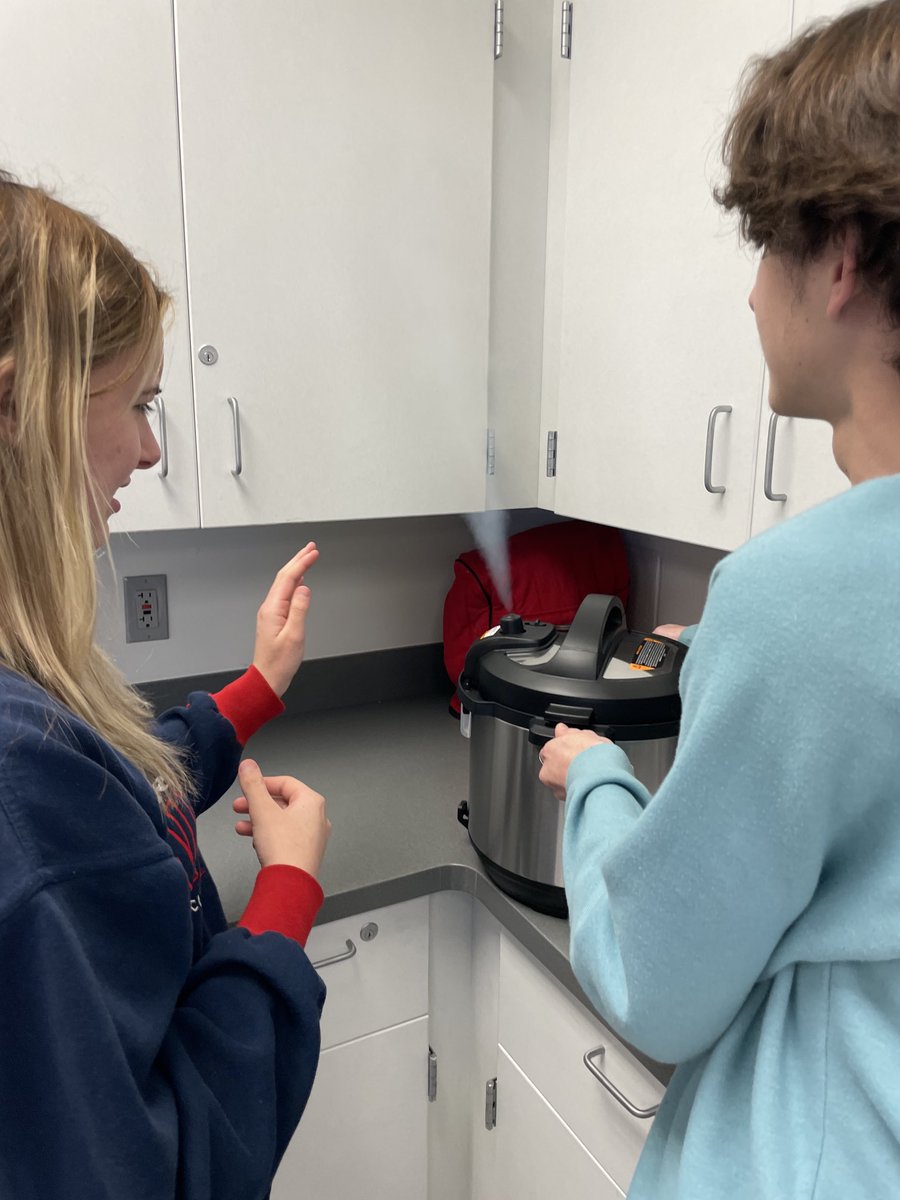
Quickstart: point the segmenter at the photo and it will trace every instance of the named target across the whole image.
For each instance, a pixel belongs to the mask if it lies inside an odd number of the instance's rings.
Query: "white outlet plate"
[[[168,639],[167,575],[128,576],[123,579],[125,612],[126,642],[138,642]]]

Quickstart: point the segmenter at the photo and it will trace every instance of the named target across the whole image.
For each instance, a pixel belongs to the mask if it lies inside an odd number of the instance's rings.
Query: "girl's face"
[[[88,466],[96,494],[90,508],[95,548],[104,545],[109,517],[121,509],[115,493],[127,486],[134,470],[152,468],[160,460],[160,450],[148,419],[149,407],[159,390],[162,361],[162,349],[154,349],[139,368],[134,370],[134,356],[126,353],[91,371],[86,433]]]

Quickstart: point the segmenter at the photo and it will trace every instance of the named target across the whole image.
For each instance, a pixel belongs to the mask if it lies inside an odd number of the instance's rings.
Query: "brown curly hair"
[[[900,0],[887,0],[852,10],[827,24],[817,23],[773,55],[752,59],[742,79],[737,107],[727,126],[723,148],[727,181],[713,193],[720,205],[739,214],[741,234],[753,245],[804,262],[816,257],[834,236],[851,227],[859,238],[859,271],[864,284],[880,298],[893,325],[900,325]]]

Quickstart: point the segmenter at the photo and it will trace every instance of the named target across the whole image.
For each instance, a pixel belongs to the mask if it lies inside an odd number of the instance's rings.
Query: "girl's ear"
[[[0,364],[0,439],[7,441],[12,441],[16,431],[16,416],[13,395],[13,388],[15,372],[13,363],[10,358]]]

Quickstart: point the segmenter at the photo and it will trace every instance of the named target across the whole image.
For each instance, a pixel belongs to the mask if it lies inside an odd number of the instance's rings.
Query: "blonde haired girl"
[[[0,1102],[4,1115],[0,1194],[21,1199],[177,1197],[187,1200],[263,1197],[310,1091],[318,1057],[322,985],[301,948],[323,897],[315,878],[330,828],[322,798],[292,778],[264,779],[255,763],[242,763],[238,832],[251,837],[262,867],[249,905],[237,927],[230,930],[197,846],[195,815],[220,797],[234,778],[244,741],[283,707],[280,699],[301,663],[310,594],[302,579],[318,555],[312,542],[281,570],[259,612],[253,666],[216,696],[198,693],[154,723],[149,710],[94,642],[96,591],[93,556],[134,470],[154,466],[160,455],[146,413],[159,388],[167,294],[124,245],[86,216],[0,172],[0,945],[5,981],[0,993]]]

